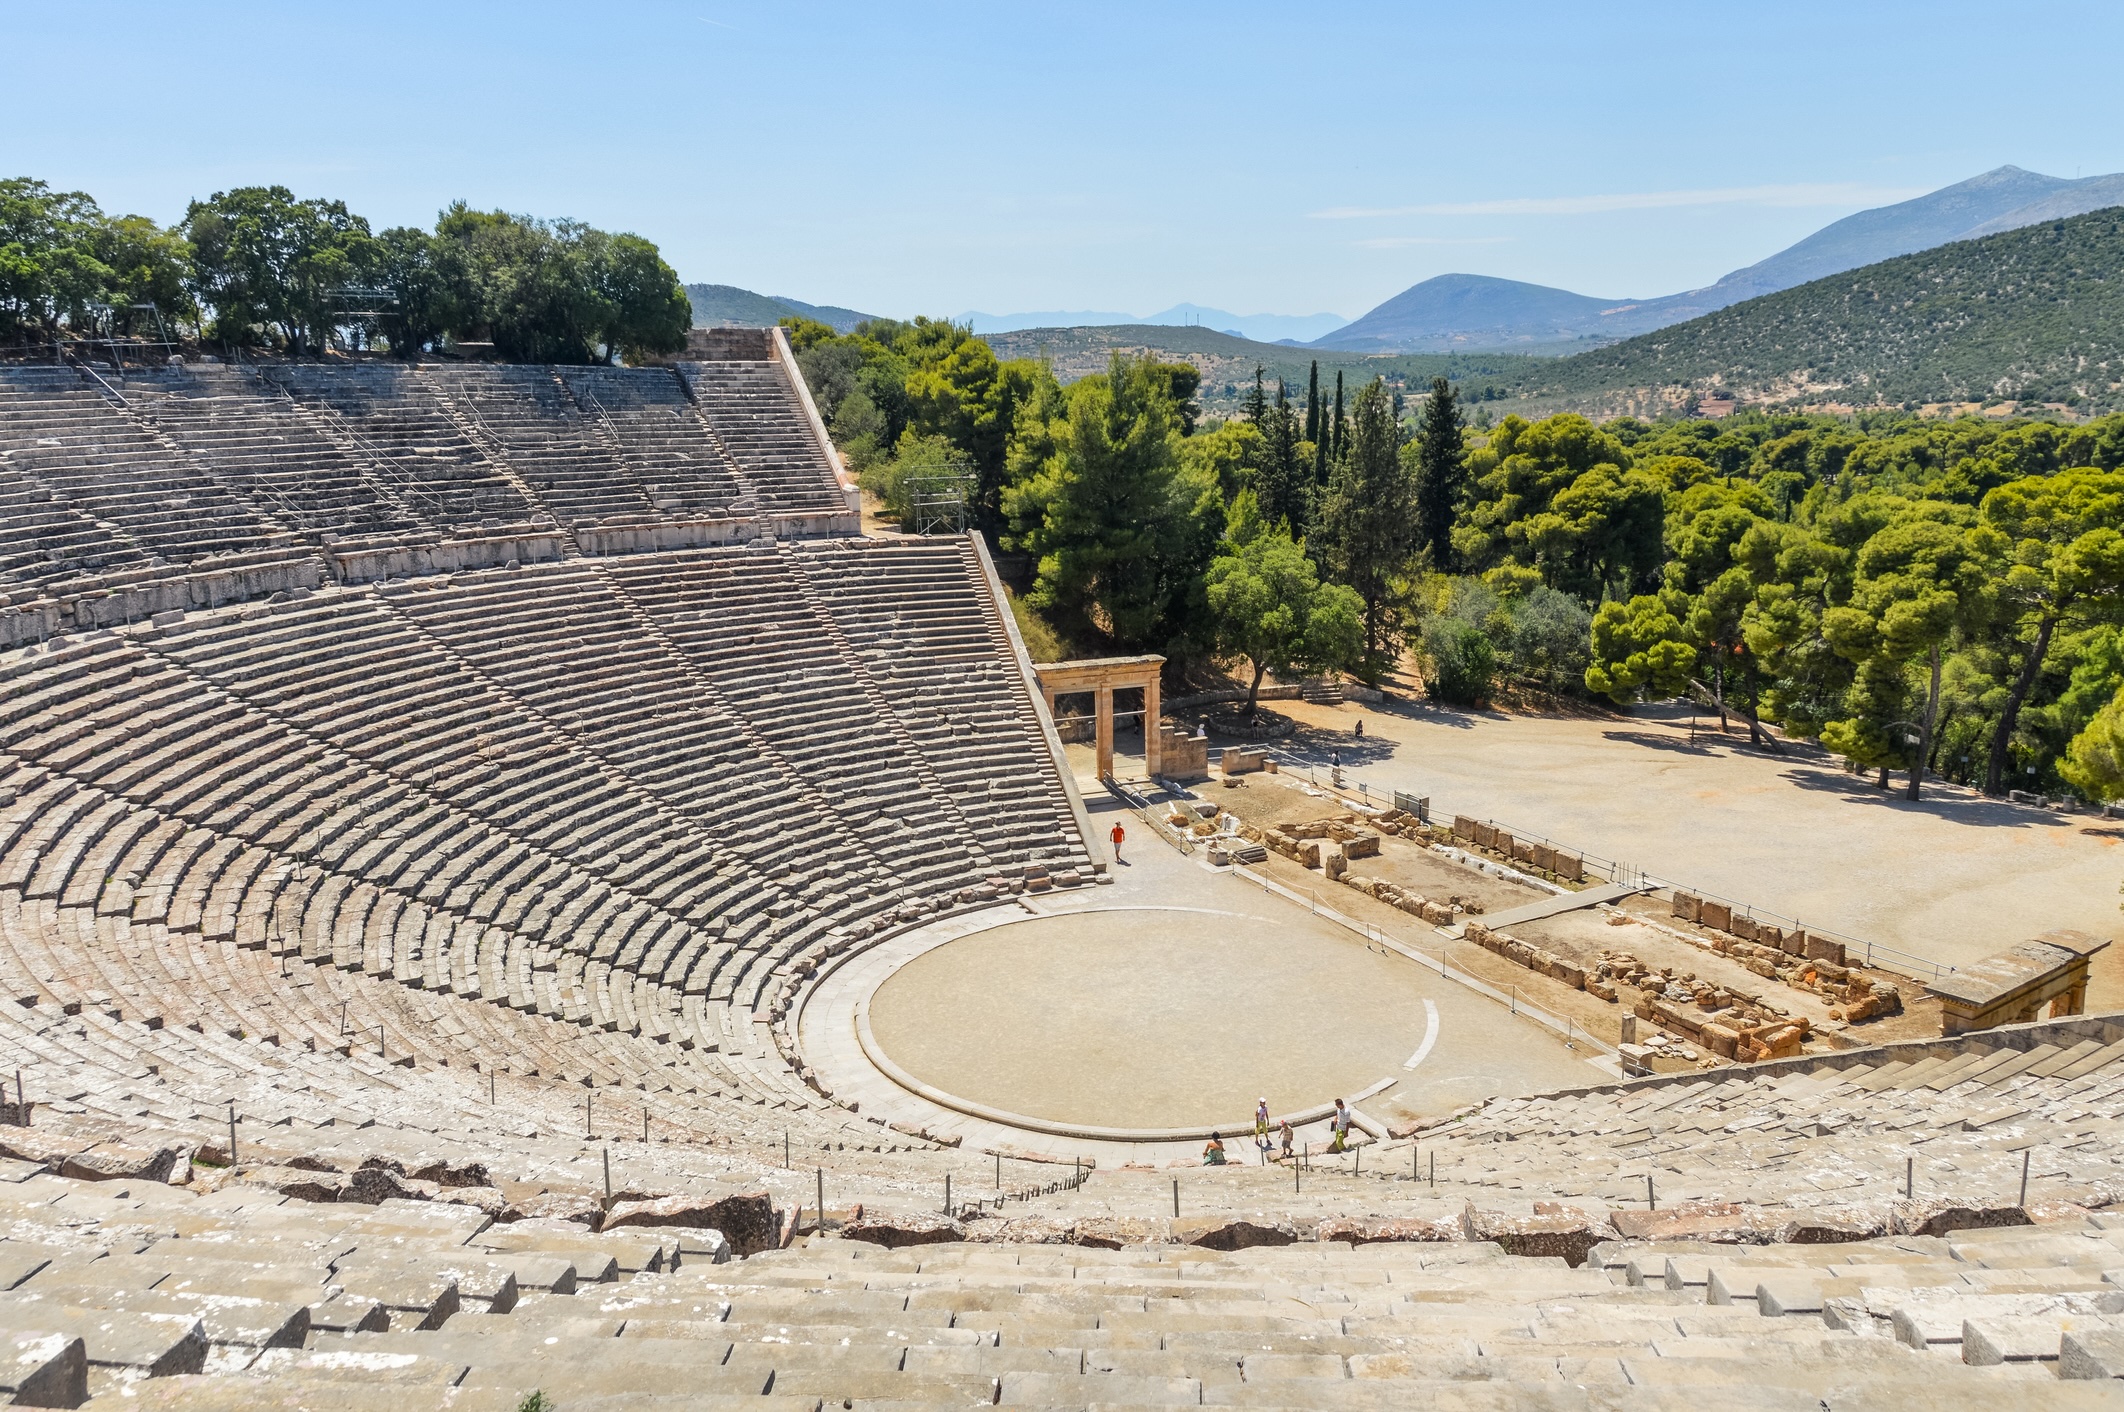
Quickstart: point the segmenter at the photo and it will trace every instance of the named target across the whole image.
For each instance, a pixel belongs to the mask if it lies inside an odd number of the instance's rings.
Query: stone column
[[[1163,772],[1161,732],[1160,681],[1158,672],[1153,668],[1143,688],[1143,728],[1145,748],[1146,771],[1153,779]]]
[[[1102,684],[1095,689],[1095,754],[1097,775],[1102,779],[1111,776],[1113,769],[1113,687]]]

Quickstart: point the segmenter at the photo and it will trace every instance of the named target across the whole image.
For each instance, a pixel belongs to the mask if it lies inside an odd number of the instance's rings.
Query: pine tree
[[[1316,358],[1311,364],[1306,413],[1305,440],[1317,443],[1320,438],[1320,404],[1318,363]]]
[[[1418,456],[1415,491],[1415,515],[1420,545],[1429,551],[1432,568],[1440,573],[1453,572],[1454,558],[1451,533],[1464,479],[1462,422],[1456,395],[1450,383],[1443,376],[1434,378],[1423,419]]]

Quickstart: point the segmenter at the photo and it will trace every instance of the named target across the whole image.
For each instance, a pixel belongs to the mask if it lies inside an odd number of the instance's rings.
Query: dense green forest
[[[455,204],[440,214],[433,230],[400,226],[378,232],[339,200],[297,198],[284,186],[234,188],[191,203],[182,222],[165,229],[144,216],[109,216],[86,193],[54,191],[40,180],[0,178],[0,345],[121,337],[267,349],[299,355],[333,348],[390,351],[407,357],[449,341],[490,345],[504,357],[529,361],[584,362],[670,353],[682,347],[692,311],[676,275],[649,241],[568,220],[547,221]]]
[[[1769,721],[1886,778],[1923,760],[1932,774],[1985,787],[2124,794],[2124,573],[2124,415],[2092,421],[1748,413],[1718,421],[1507,417],[1488,430],[1469,427],[1458,389],[1442,379],[1417,403],[1387,385],[1310,368],[1304,384],[1250,378],[1236,417],[1202,418],[1193,365],[1113,355],[1105,371],[1064,384],[1039,360],[999,360],[986,342],[947,322],[867,323],[850,336],[798,320],[791,335],[823,413],[866,486],[901,511],[910,477],[962,474],[976,526],[1034,563],[1025,605],[1057,652],[1164,651],[1185,672],[1216,661],[1257,686],[1263,673],[1347,669],[1376,678],[1411,653],[1434,697],[1475,706],[1505,694],[1631,701],[1693,694],[1777,749]]]
[[[1428,387],[1434,377],[1445,376],[1461,388],[1464,400],[1475,402],[1505,398],[1509,389],[1536,383],[1556,365],[1553,358],[1504,353],[1375,355],[1258,342],[1200,326],[1124,325],[1116,326],[1031,329],[983,335],[1001,359],[1031,359],[1048,363],[1063,382],[1104,370],[1114,352],[1191,363],[1203,373],[1198,399],[1208,414],[1230,417],[1241,409],[1257,366],[1271,382],[1279,378],[1294,386],[1307,377],[1310,366],[1355,379],[1385,378],[1389,385],[1412,397]]]

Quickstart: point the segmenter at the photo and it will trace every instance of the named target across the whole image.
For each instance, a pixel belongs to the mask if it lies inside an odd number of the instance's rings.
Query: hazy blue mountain
[[[1344,326],[1347,321],[1338,314],[1287,315],[1271,314],[1242,315],[1211,307],[1184,302],[1147,317],[1117,311],[1041,311],[996,315],[975,311],[959,315],[960,322],[970,322],[976,334],[1001,333],[1037,328],[1109,327],[1126,325],[1201,326],[1259,342],[1303,341]]]
[[[1853,214],[1832,223],[1786,249],[1700,289],[1644,300],[1595,299],[1548,287],[1465,275],[1440,276],[1412,287],[1347,326],[1315,340],[1313,346],[1345,350],[1395,351],[1486,350],[1567,352],[1574,341],[1615,339],[1644,333],[1820,278],[1964,239],[2076,215],[2124,200],[2124,173],[2067,180],[2005,166],[1911,200]]]
[[[820,306],[781,296],[766,296],[734,286],[715,284],[689,284],[684,286],[693,307],[693,321],[696,326],[768,327],[796,314],[828,324],[843,334],[852,330],[856,325],[875,316],[836,306]]]
[[[1109,311],[1036,311],[997,315],[976,311],[968,311],[957,316],[957,322],[970,325],[975,334],[1011,332],[1030,328],[1108,326],[1142,322],[1129,313]]]
[[[1537,284],[1470,274],[1446,274],[1423,281],[1327,336],[1316,338],[1310,346],[1346,351],[1387,352],[1431,352],[1470,349],[1525,351],[1537,347],[1561,347],[1586,337],[1612,308],[1629,306],[1629,301],[1600,299]]]

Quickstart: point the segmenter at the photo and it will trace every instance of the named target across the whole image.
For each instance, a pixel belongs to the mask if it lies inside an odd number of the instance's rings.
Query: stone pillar
[[[1163,772],[1161,729],[1160,682],[1158,673],[1153,670],[1143,688],[1144,717],[1143,722],[1146,768],[1147,774],[1154,778]]]
[[[1096,773],[1102,779],[1111,776],[1113,771],[1113,687],[1102,684],[1095,689],[1095,745]]]

